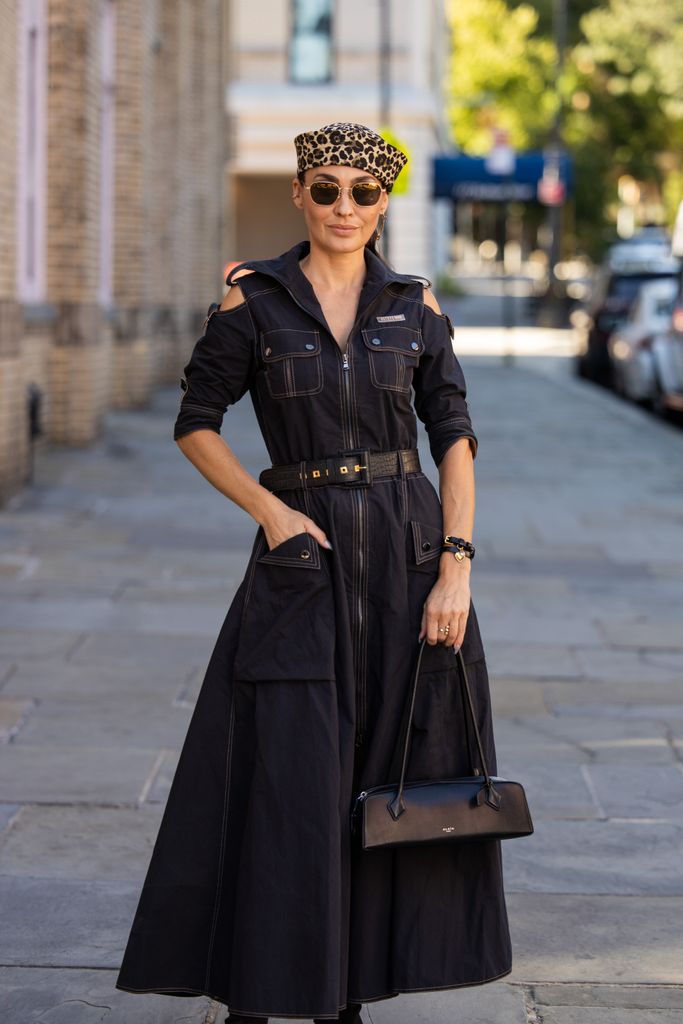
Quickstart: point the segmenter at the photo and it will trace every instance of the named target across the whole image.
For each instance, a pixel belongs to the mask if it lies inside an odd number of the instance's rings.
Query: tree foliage
[[[491,147],[491,127],[508,128],[515,148],[541,147],[550,140],[556,109],[560,108],[563,139],[574,160],[576,171],[575,220],[577,236],[595,256],[606,240],[619,177],[625,173],[659,190],[671,220],[681,196],[683,131],[683,0],[668,0],[660,6],[649,0],[574,0],[568,7],[569,20],[563,74],[556,80],[556,53],[552,33],[552,0],[538,0],[534,3],[499,0],[449,0],[447,9],[452,32],[452,58],[449,83],[450,118],[456,143],[466,151],[481,155]]]

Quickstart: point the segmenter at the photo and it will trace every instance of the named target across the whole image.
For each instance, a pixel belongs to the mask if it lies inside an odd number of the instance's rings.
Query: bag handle
[[[484,784],[477,795],[477,805],[485,801],[496,810],[501,807],[501,796],[495,789],[489,773],[476,717],[463,656],[460,648],[454,653],[459,670],[466,718],[469,718],[473,726],[484,778]],[[426,635],[421,642],[407,704],[408,711],[397,794],[387,806],[396,820],[406,809],[403,794],[410,744],[411,732],[417,687],[423,653],[427,640]],[[395,767],[400,751],[400,729],[399,736],[392,760],[391,775],[395,775]],[[471,764],[472,775],[480,775],[480,771]]]

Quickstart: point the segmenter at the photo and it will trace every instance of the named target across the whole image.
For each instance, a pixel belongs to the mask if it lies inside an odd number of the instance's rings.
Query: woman
[[[442,550],[445,534],[471,541],[474,510],[473,460],[478,446],[467,409],[465,381],[452,347],[450,322],[419,278],[394,272],[376,252],[394,180],[408,158],[363,125],[340,123],[296,136],[297,175],[292,182],[292,202],[303,212],[308,238],[276,258],[249,261],[230,271],[228,297],[210,313],[188,365],[175,436],[183,452],[216,488],[252,515],[258,525],[247,568],[220,632],[187,733],[117,981],[125,991],[211,996],[230,1007],[229,1022],[285,1017],[359,1022],[361,1004],[404,992],[481,984],[511,972],[511,952],[498,841],[363,851],[351,826],[352,801],[362,788],[386,783],[419,640],[427,636],[415,709],[408,779],[471,774],[453,647],[462,646],[490,771],[496,772],[487,669],[469,586],[471,559]],[[249,391],[273,467],[251,478],[219,435],[225,410]],[[420,468],[410,387],[440,474],[440,497]]]

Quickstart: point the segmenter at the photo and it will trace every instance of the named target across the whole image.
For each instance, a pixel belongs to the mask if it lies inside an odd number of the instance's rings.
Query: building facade
[[[3,154],[0,173],[0,501],[27,480],[31,443],[87,444],[97,436],[108,407],[143,404],[156,384],[175,377],[211,298],[220,295],[225,221],[225,1],[209,0],[0,0],[0,125]]]
[[[293,138],[298,132],[336,121],[358,121],[380,131],[386,124],[410,155],[407,193],[391,194],[387,222],[388,247],[383,252],[397,270],[425,275],[433,280],[437,268],[444,263],[450,212],[449,203],[432,201],[432,157],[448,146],[448,130],[444,110],[443,93],[448,43],[447,22],[441,0],[264,0],[260,4],[233,3],[230,10],[230,79],[227,94],[229,126],[228,188],[233,215],[228,235],[231,258],[244,259],[276,255],[305,235],[301,215],[291,202],[291,179],[296,172]]]

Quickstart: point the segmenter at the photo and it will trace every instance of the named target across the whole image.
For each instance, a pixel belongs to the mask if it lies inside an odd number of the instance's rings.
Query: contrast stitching
[[[222,892],[222,880],[224,859],[226,843],[228,800],[230,786],[232,749],[234,729],[235,711],[235,684],[233,680],[230,713],[230,719],[226,757],[226,767],[223,810],[221,828],[221,840],[219,856],[218,874],[211,931],[206,963],[205,988],[209,986],[211,967],[216,930],[220,906],[220,896]]]

